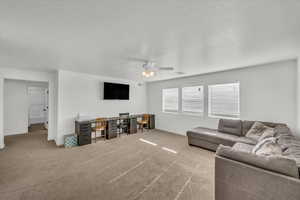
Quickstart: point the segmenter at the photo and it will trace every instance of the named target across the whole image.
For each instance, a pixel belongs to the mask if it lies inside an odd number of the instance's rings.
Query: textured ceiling
[[[258,63],[299,56],[300,42],[300,0],[150,0],[47,0],[28,0],[24,1],[16,0],[0,0],[0,67],[31,69],[46,71],[59,69],[63,69],[133,80],[142,80],[142,63],[130,61],[130,58],[148,59],[156,62],[161,66],[171,66],[187,75],[221,70]],[[175,72],[161,72],[154,78],[148,80],[156,80],[177,77]]]

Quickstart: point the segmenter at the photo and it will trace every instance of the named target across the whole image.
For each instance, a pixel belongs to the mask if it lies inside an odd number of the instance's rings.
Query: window
[[[208,115],[211,117],[222,117],[235,118],[239,118],[240,116],[240,110],[239,89],[239,83],[229,83],[231,84],[226,84],[212,85],[208,86],[209,93],[208,102]]]
[[[178,88],[172,88],[168,89],[164,89],[162,90],[163,104],[163,112],[177,112],[178,110]]]
[[[203,108],[203,86],[193,86],[191,87],[183,87],[182,90],[182,112],[193,113],[197,114],[199,113],[203,113],[204,109]]]

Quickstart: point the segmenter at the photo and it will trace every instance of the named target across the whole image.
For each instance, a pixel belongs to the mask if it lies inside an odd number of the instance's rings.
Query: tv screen
[[[104,99],[110,100],[114,99],[123,100],[129,100],[129,85],[125,84],[112,83],[104,82]]]

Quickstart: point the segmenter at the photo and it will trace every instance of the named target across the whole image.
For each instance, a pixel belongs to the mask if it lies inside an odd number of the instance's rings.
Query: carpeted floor
[[[31,124],[28,129],[29,132],[36,132],[41,130],[41,133],[48,133],[46,131],[48,130],[46,129],[45,128],[45,127],[43,123],[39,123],[37,124]]]
[[[46,140],[46,132],[42,130],[37,130],[25,135],[9,136],[5,137],[6,148],[0,152],[0,199],[11,200],[25,200],[68,199],[73,200],[80,199],[87,200],[91,199],[112,200],[133,200],[137,199],[150,200],[185,200],[214,200],[214,153],[188,145],[185,137],[155,130],[122,137],[110,140],[102,141],[89,145],[67,149],[56,147],[54,143]],[[163,150],[164,147],[175,151],[178,153]],[[150,145],[147,141],[157,144],[156,146]],[[142,142],[140,138],[147,140]]]

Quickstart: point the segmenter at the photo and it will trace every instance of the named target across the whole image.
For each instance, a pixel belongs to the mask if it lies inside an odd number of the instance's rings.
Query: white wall
[[[108,77],[97,76],[67,71],[58,71],[58,133],[57,144],[59,145],[63,143],[63,135],[74,133],[74,121],[79,112],[81,115],[105,117],[118,116],[122,112],[139,113],[143,113],[147,111],[146,106],[147,106],[146,99],[146,89],[145,85],[139,86],[138,83],[115,79]],[[130,101],[122,100],[103,100],[103,82],[106,82],[130,83]]]
[[[23,81],[15,80],[5,80],[4,83],[4,136],[11,135],[19,134],[23,134],[28,132],[28,103],[27,86],[27,82]]]
[[[297,64],[296,60],[284,61],[239,69],[189,77],[148,83],[147,85],[148,105],[148,112],[156,114],[156,126],[157,128],[185,135],[186,131],[194,127],[201,126],[213,128],[217,128],[218,119],[211,118],[207,117],[207,85],[211,84],[228,83],[238,81],[240,82],[240,95],[241,119],[246,120],[256,120],[280,122],[287,123],[291,128],[295,130],[297,126],[297,104],[296,100],[297,93],[296,89],[297,77]],[[204,95],[205,93],[205,113],[203,117],[192,116],[180,114],[168,114],[162,112],[162,89],[167,88],[197,85],[205,85]]]

